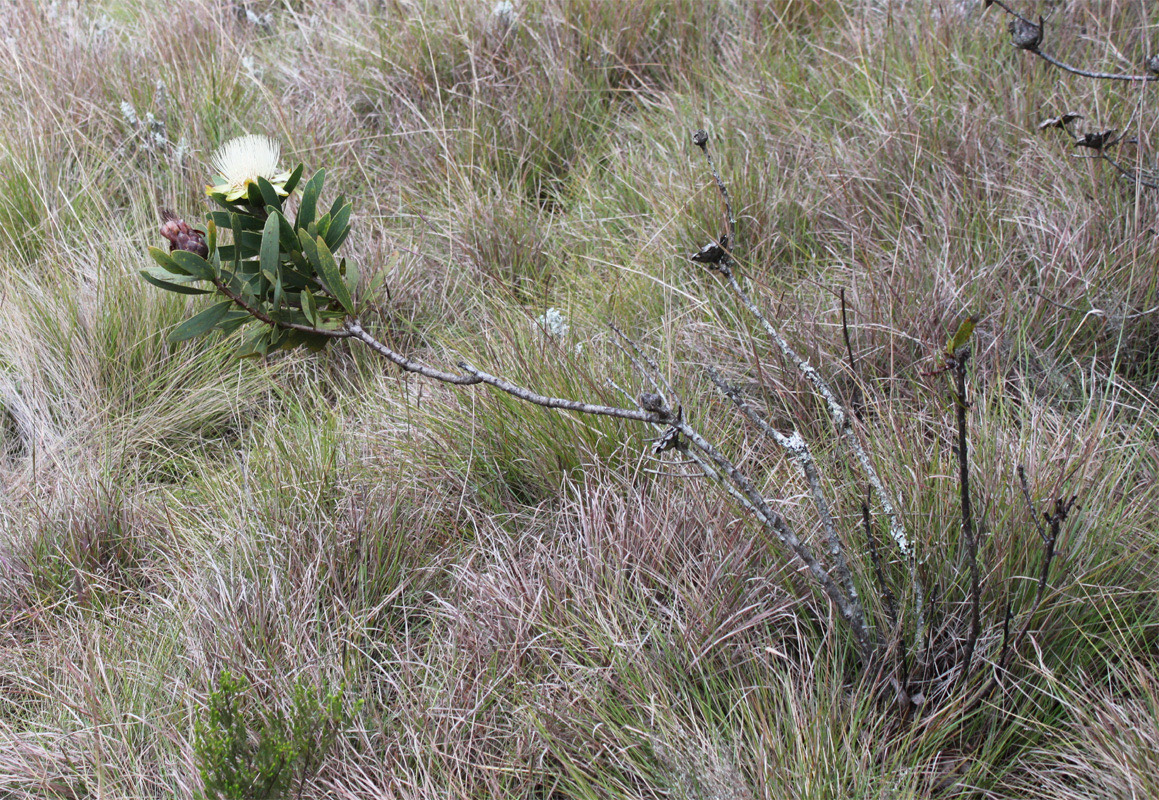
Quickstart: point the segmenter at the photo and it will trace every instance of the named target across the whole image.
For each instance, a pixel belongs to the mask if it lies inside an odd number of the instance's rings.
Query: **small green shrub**
[[[218,677],[216,688],[210,692],[204,717],[195,724],[194,747],[204,787],[203,798],[239,799],[283,797],[296,782],[300,789],[317,768],[351,717],[343,708],[343,691],[308,685],[299,679],[294,685],[292,711],[289,715],[251,695],[249,680],[224,670]]]

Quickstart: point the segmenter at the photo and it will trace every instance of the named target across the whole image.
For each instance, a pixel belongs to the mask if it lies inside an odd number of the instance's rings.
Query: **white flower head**
[[[567,337],[570,327],[564,315],[557,309],[552,307],[536,319],[537,326],[549,336],[556,339],[562,339]]]
[[[291,175],[288,171],[279,171],[280,145],[270,137],[251,134],[229,140],[214,153],[211,162],[218,174],[213,177],[214,184],[206,188],[208,194],[224,194],[227,201],[237,201],[247,196],[249,184],[256,183],[259,177],[264,178],[272,184],[279,194],[286,195],[285,184]]]
[[[493,8],[491,14],[501,22],[509,25],[513,19],[515,14],[515,8],[513,4],[510,0],[499,0]]]

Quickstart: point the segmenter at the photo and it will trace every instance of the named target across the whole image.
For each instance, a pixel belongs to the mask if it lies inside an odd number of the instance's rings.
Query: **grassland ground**
[[[195,798],[202,787],[193,733],[222,670],[246,677],[259,707],[288,709],[300,683],[344,685],[351,721],[302,787],[301,797],[710,798],[1159,797],[1159,488],[1159,193],[1139,191],[1036,125],[1072,108],[1094,129],[1140,119],[1138,159],[1154,151],[1155,89],[1098,84],[1051,70],[1011,48],[997,10],[955,0],[487,1],[14,0],[0,4],[0,796],[18,798]],[[606,329],[610,321],[631,332],[677,382],[691,418],[750,472],[799,532],[821,536],[797,468],[735,416],[705,375],[713,366],[758,398],[778,428],[799,430],[814,446],[871,617],[885,618],[860,529],[863,480],[838,445],[819,401],[690,253],[721,233],[721,201],[689,132],[704,127],[739,210],[739,272],[788,336],[844,393],[865,396],[859,434],[902,509],[933,591],[933,637],[952,655],[967,623],[952,403],[936,367],[948,334],[966,314],[981,313],[971,365],[971,454],[983,573],[981,670],[994,673],[1007,606],[1023,614],[1035,596],[1043,551],[1015,473],[1024,464],[1036,502],[1077,493],[1041,609],[998,692],[971,704],[950,667],[924,675],[927,703],[904,715],[858,668],[854,643],[790,557],[725,496],[652,455],[642,427],[533,408],[482,388],[455,389],[401,374],[356,345],[237,362],[228,340],[169,344],[164,336],[204,301],[160,293],[139,278],[164,205],[192,219],[204,209],[208,154],[229,137],[256,131],[279,139],[286,163],[307,162],[356,204],[347,256],[386,280],[363,324],[397,349],[439,366],[464,359],[556,396],[614,400],[606,380],[645,390]],[[1159,29],[1159,7],[1146,2],[1051,2],[1052,45],[1066,58],[1110,70],[1141,59]],[[904,564],[887,552],[886,571],[906,603]],[[843,290],[857,373],[850,370],[841,324]],[[567,332],[542,323],[549,308],[563,315]]]

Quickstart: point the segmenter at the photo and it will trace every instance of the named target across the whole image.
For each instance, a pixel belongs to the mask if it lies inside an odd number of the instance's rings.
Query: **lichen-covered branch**
[[[864,611],[829,504],[824,492],[816,465],[807,443],[796,430],[787,436],[771,426],[761,416],[741,395],[738,389],[730,385],[714,370],[709,369],[707,374],[728,400],[767,437],[777,443],[798,465],[808,484],[812,500],[821,522],[827,543],[827,552],[851,602],[854,612],[864,626]]]

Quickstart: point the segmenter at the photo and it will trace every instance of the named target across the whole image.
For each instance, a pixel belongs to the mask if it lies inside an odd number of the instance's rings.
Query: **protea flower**
[[[170,252],[177,250],[184,250],[192,252],[203,258],[208,258],[208,245],[203,235],[177,216],[174,212],[168,209],[161,209],[161,215],[163,220],[160,230],[161,235],[170,242]]]
[[[229,140],[216,151],[211,161],[218,174],[213,177],[213,185],[207,187],[207,194],[222,194],[228,202],[234,202],[247,197],[249,184],[256,183],[259,177],[267,179],[280,195],[286,196],[285,185],[291,175],[290,171],[279,171],[280,144],[269,137],[251,134]]]

